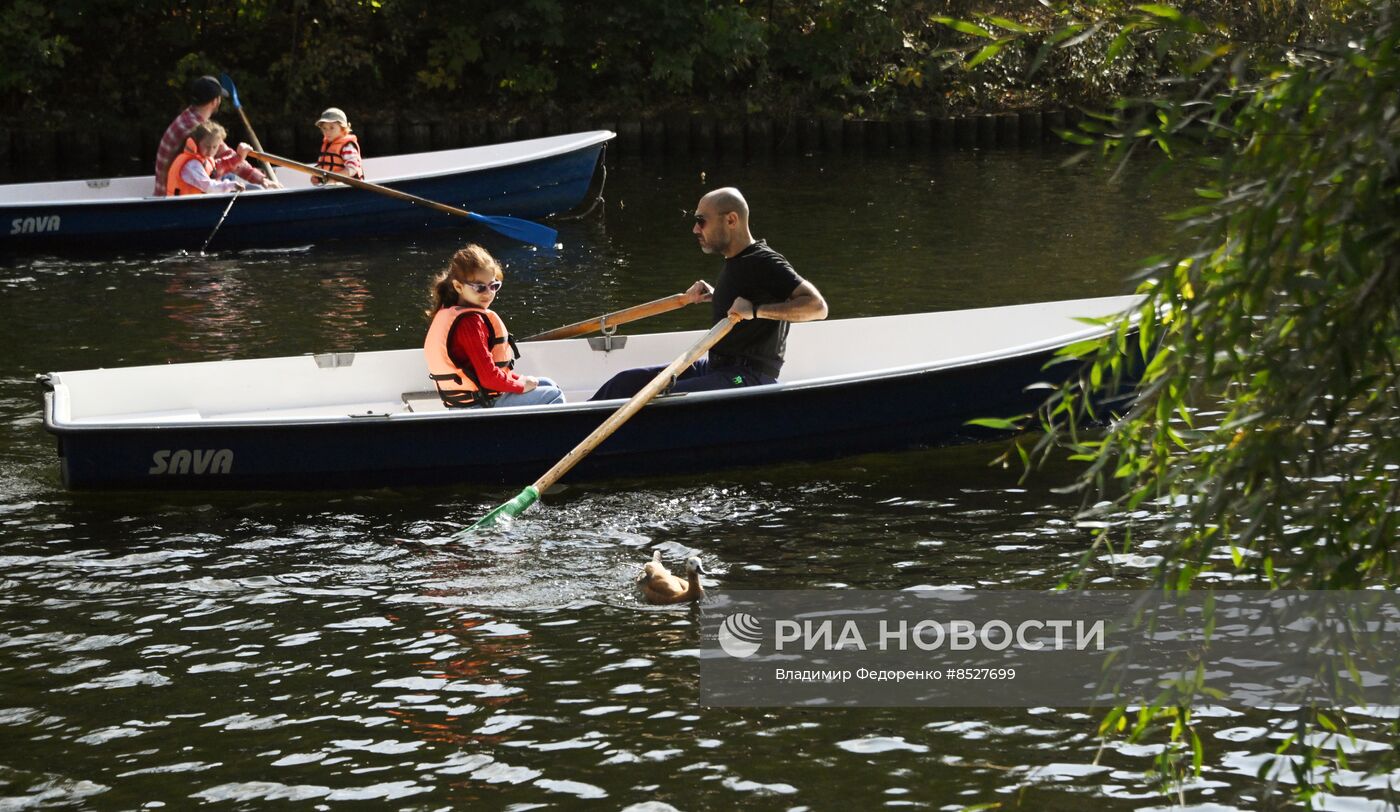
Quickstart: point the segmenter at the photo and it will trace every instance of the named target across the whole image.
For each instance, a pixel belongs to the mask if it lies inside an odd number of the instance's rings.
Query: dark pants
[[[679,375],[669,392],[695,392],[776,383],[775,378],[742,366],[711,366],[710,359],[706,358],[697,361]],[[663,369],[665,365],[624,370],[606,382],[590,400],[594,401],[623,398],[629,398],[638,392]]]

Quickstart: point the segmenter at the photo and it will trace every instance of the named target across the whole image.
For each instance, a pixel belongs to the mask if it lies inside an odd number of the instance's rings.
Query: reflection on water
[[[623,166],[610,173],[607,208],[599,218],[558,224],[566,250],[551,255],[468,229],[409,240],[185,257],[0,260],[0,326],[6,345],[0,387],[0,807],[187,808],[204,800],[246,809],[292,799],[325,805],[358,799],[396,808],[495,808],[601,799],[606,809],[654,800],[682,809],[910,806],[941,809],[992,801],[1030,809],[1138,809],[1168,806],[1144,777],[1156,750],[1114,742],[1100,752],[1096,714],[1064,709],[713,710],[697,706],[698,607],[647,607],[632,593],[632,576],[655,548],[670,562],[701,555],[717,588],[1047,588],[1082,554],[1090,532],[1071,521],[1078,497],[1052,493],[1073,471],[1057,467],[1027,483],[988,463],[1001,449],[972,447],[743,470],[702,478],[615,481],[553,493],[505,532],[462,543],[445,539],[512,494],[443,488],[283,494],[72,494],[60,489],[31,376],[60,369],[418,345],[426,280],[464,239],[482,239],[507,265],[500,309],[521,334],[681,290],[718,266],[695,250],[684,214],[708,186],[736,182],[755,204],[755,227],[821,287],[842,317],[1121,293],[1130,259],[1171,238],[1154,216],[1186,201],[1187,183],[1157,192],[1133,181],[1106,190],[1085,168],[1061,169],[1057,155],[968,153],[922,160],[794,160],[774,166]],[[1264,736],[1270,713],[1206,709],[1200,728],[1207,752],[1203,778],[1185,789],[1190,802],[1251,810],[1270,792],[1254,776],[1278,743]],[[1342,744],[1352,761],[1332,792],[1335,808],[1370,808],[1385,780],[1363,775],[1368,751],[1385,745],[1383,721],[1356,715],[1362,739]],[[1139,583],[1145,560],[1101,559],[1092,574],[1124,589]],[[698,316],[684,311],[655,319],[646,329],[694,328]]]

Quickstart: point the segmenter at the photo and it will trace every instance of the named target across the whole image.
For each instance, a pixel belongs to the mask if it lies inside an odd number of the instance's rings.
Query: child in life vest
[[[333,107],[325,110],[315,124],[324,135],[316,165],[326,171],[362,180],[365,178],[357,136],[353,135],[346,115],[341,109]],[[329,182],[316,175],[311,183],[319,185]]]
[[[167,174],[166,196],[234,192],[248,187],[263,188],[230,174],[223,179],[212,178],[215,168],[215,158],[223,149],[227,131],[220,125],[212,121],[205,121],[196,126],[191,132],[184,149],[173,161]]]
[[[513,343],[502,320],[490,307],[503,283],[503,273],[497,261],[481,246],[472,244],[454,253],[448,268],[435,276],[429,290],[430,307],[427,313],[432,320],[424,345],[429,375],[436,385],[445,405],[451,407],[544,405],[564,402],[564,394],[551,379],[517,375],[512,368],[516,355]]]

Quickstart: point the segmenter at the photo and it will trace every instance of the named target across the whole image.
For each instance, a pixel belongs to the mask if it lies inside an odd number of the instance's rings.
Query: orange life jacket
[[[187,139],[184,150],[174,159],[168,171],[166,181],[166,196],[172,196],[198,194],[203,194],[204,190],[190,184],[183,180],[182,173],[186,164],[193,160],[197,160],[204,164],[207,174],[212,178],[215,168],[215,162],[213,158],[200,155],[193,139]]]
[[[500,393],[482,387],[469,361],[459,367],[449,354],[449,340],[453,329],[460,319],[480,317],[485,324],[488,335],[488,349],[497,367],[510,369],[519,354],[503,322],[495,312],[483,308],[453,306],[440,308],[434,316],[425,339],[424,347],[430,379],[434,381],[445,405],[449,407],[489,406]]]
[[[360,179],[364,179],[363,170],[357,170],[353,175],[348,172],[342,154],[342,149],[347,143],[355,145],[358,151],[358,140],[354,134],[348,133],[332,141],[323,138],[317,163],[317,167],[327,171]]]

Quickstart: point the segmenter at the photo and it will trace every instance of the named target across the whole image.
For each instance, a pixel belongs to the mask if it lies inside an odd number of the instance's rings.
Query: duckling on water
[[[704,596],[704,590],[699,576],[706,573],[700,560],[694,556],[687,558],[685,564],[687,580],[683,581],[671,573],[661,561],[660,550],[656,550],[652,560],[646,563],[636,582],[645,600],[650,603],[663,605],[702,600]]]

